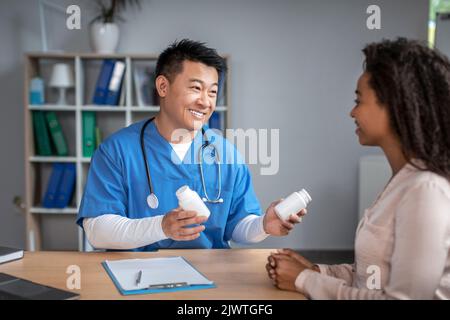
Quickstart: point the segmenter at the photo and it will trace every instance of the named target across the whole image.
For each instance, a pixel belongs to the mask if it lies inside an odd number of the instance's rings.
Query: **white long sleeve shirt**
[[[131,219],[113,214],[106,214],[93,218],[87,218],[83,219],[83,226],[90,244],[95,248],[110,249],[133,249],[148,245],[168,238],[164,233],[161,225],[163,216],[150,217],[139,219]],[[248,244],[259,242],[268,237],[263,228],[263,218],[255,215],[248,215],[237,224],[232,234],[232,240],[237,243]],[[180,160],[184,158],[192,143],[170,143]]]
[[[301,272],[295,282],[297,290],[314,299],[450,299],[450,182],[435,173],[420,171],[408,163],[393,178],[372,206],[367,210],[357,229],[355,244],[355,263],[339,265],[319,265],[320,273],[309,270]]]
[[[163,216],[150,217],[139,219],[131,219],[113,214],[107,214],[92,218],[83,218],[83,226],[90,244],[95,248],[102,249],[133,249],[148,245],[168,238],[164,233],[161,225]],[[232,240],[238,243],[249,244],[259,242],[265,239],[269,236],[263,229],[263,216],[257,216],[251,214],[242,219],[236,226],[232,234]]]

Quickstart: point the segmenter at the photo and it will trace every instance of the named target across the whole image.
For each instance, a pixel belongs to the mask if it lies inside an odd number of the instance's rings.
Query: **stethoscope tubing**
[[[202,135],[205,141],[202,145],[199,151],[198,157],[200,173],[203,191],[205,195],[203,199],[204,202],[215,203],[223,203],[223,199],[221,197],[221,163],[219,154],[216,147],[210,143],[207,137],[203,128],[202,129]],[[210,199],[207,193],[206,186],[204,179],[203,166],[203,150],[210,145],[214,149],[215,157],[215,162],[217,166],[218,182],[218,193],[215,199]],[[149,123],[153,121],[155,118],[154,116],[146,121],[141,129],[140,134],[140,141],[141,151],[143,156],[143,160],[145,164],[146,174],[148,185],[150,193],[149,197],[153,196],[156,200],[157,204],[157,198],[153,191],[154,190],[151,178],[150,170],[147,157],[145,150],[145,145],[144,136],[145,130]]]

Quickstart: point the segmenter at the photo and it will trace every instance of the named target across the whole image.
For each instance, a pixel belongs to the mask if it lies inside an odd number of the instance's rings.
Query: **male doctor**
[[[155,84],[160,100],[160,111],[153,120],[138,122],[113,134],[100,145],[93,156],[77,220],[78,224],[83,227],[90,244],[96,248],[144,251],[152,251],[161,248],[229,248],[229,240],[245,244],[260,242],[270,235],[280,236],[288,234],[306,210],[291,216],[289,221],[281,221],[274,212],[275,202],[268,208],[265,215],[261,215],[261,209],[254,192],[249,171],[232,144],[205,125],[215,109],[218,90],[219,74],[226,72],[226,63],[215,51],[201,43],[185,39],[170,45],[157,59]],[[205,201],[211,213],[208,219],[194,212],[182,210],[178,205],[176,190],[186,184],[203,198],[215,199],[220,196],[220,201]],[[214,161],[216,151],[209,146],[202,150],[204,143],[219,146],[217,150],[222,158],[219,164]],[[199,151],[202,158],[202,171],[198,160]],[[218,164],[221,170],[218,178]]]

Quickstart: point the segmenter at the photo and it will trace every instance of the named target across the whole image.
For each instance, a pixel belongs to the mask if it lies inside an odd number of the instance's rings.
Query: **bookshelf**
[[[135,122],[154,116],[159,110],[159,105],[138,105],[138,99],[134,84],[134,69],[144,65],[156,65],[157,54],[108,54],[104,55],[89,53],[46,53],[34,52],[25,54],[24,108],[25,148],[25,188],[26,242],[27,250],[33,251],[46,250],[72,250],[85,251],[90,250],[82,230],[75,223],[90,163],[90,157],[83,157],[82,134],[82,115],[84,111],[95,111],[98,126],[104,139],[114,132]],[[68,156],[40,156],[35,153],[35,142],[32,117],[32,111],[54,111],[61,125],[69,151]],[[116,59],[125,62],[125,72],[122,89],[126,92],[122,106],[92,105],[92,98],[103,59]],[[76,168],[76,179],[73,197],[68,208],[43,208],[42,199],[47,187],[51,169],[53,163],[74,163]],[[53,64],[61,62],[71,65],[74,75],[74,87],[67,92],[67,105],[54,104],[57,100],[57,92],[47,86]],[[225,82],[223,103],[217,105],[215,112],[221,113],[224,121],[224,129],[228,127],[230,116],[230,77],[229,56],[222,55],[227,61],[229,70]],[[37,76],[43,78],[45,85],[45,104],[31,105],[29,98],[30,80]]]

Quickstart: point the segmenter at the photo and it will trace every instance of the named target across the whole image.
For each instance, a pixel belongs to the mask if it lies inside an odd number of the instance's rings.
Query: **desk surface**
[[[0,272],[9,274],[39,283],[67,290],[66,282],[70,274],[65,273],[70,265],[78,265],[81,270],[81,289],[72,291],[79,293],[81,299],[171,299],[175,300],[192,299],[225,299],[272,300],[283,299],[287,300],[296,299],[305,299],[300,293],[279,290],[274,287],[265,270],[265,266],[269,253],[275,250],[263,249],[247,249],[207,250],[200,249],[196,250],[161,250],[157,252],[92,252],[88,253],[76,252],[25,252],[23,259],[0,265]],[[125,296],[121,296],[101,264],[103,260],[161,257],[165,256],[182,256],[190,262],[209,279],[215,282],[217,288],[201,290],[194,290],[165,293]]]

